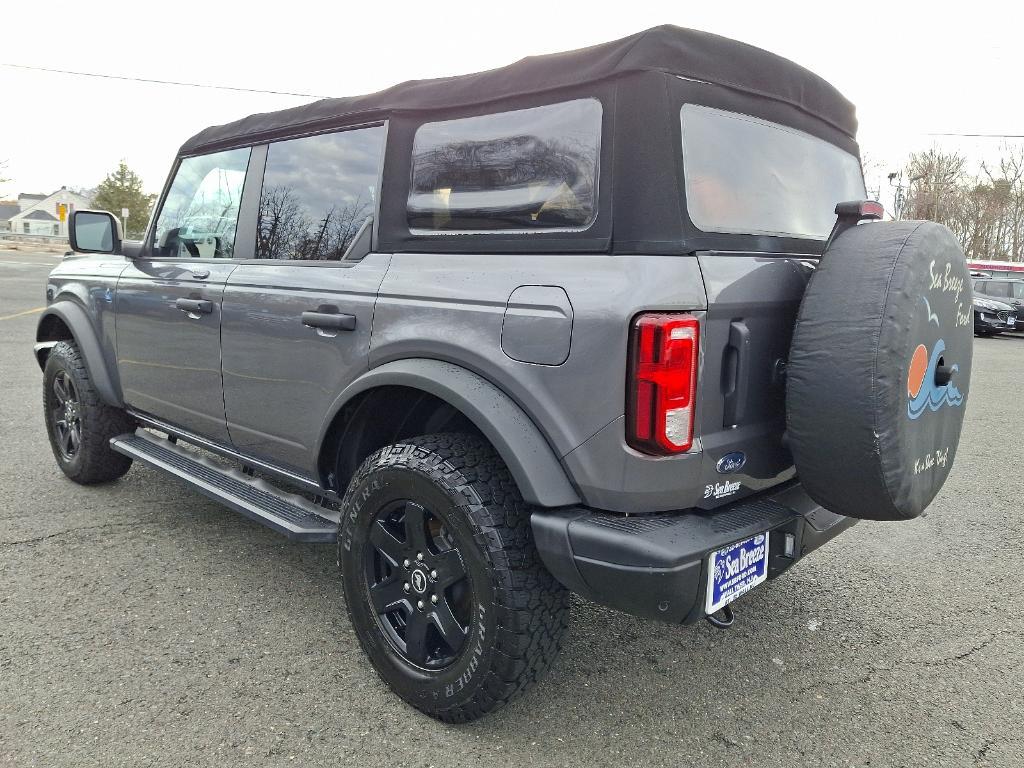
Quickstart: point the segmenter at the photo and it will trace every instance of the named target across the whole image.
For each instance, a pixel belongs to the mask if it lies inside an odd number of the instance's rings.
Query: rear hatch
[[[814,263],[805,258],[736,253],[702,252],[698,257],[707,290],[708,307],[702,330],[703,362],[699,381],[700,397],[696,425],[703,451],[703,498],[699,506],[711,508],[792,478],[794,472],[792,458],[785,445],[785,367],[799,304]]]
[[[863,175],[856,154],[816,135],[757,117],[689,103],[680,108],[683,177],[688,225],[695,236],[710,235],[724,245],[697,253],[707,292],[708,307],[701,339],[702,359],[696,427],[703,447],[701,507],[714,507],[794,477],[792,458],[785,444],[785,366],[800,301],[823,244],[834,224],[836,203],[865,198]]]

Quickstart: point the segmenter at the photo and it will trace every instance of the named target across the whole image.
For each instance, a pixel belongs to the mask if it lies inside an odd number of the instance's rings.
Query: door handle
[[[723,426],[730,427],[737,426],[744,418],[749,390],[749,378],[750,330],[744,321],[738,320],[730,323],[728,342],[725,351],[725,371],[729,374],[725,384],[724,392],[725,396]]]
[[[191,313],[204,314],[209,314],[213,312],[213,302],[208,300],[200,300],[194,299],[180,298],[176,300],[175,305],[180,310]]]
[[[210,276],[210,270],[206,269],[195,268],[191,270],[193,278],[199,280],[204,280]]]
[[[302,323],[307,326],[315,328],[351,331],[356,329],[356,319],[355,315],[307,311],[301,314]]]

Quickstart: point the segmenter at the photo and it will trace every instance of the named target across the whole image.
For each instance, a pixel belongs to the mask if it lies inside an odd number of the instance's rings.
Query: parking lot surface
[[[41,374],[30,353],[47,273],[59,256],[0,250],[0,763],[22,766],[342,765],[387,766],[593,765],[748,766],[1024,766],[1024,597],[1024,476],[1019,459],[1024,428],[1024,336],[978,339],[965,430],[951,478],[925,517],[909,523],[862,523],[774,582],[738,602],[736,628],[723,632],[703,623],[689,629],[645,622],[576,599],[563,653],[544,682],[495,716],[466,726],[444,726],[409,708],[387,690],[365,660],[346,618],[333,547],[293,544],[147,468],[137,466],[121,481],[89,489],[67,482],[52,460],[41,417]]]

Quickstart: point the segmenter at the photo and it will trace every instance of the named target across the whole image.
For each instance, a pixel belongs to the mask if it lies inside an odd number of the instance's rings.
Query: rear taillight
[[[699,325],[695,316],[679,313],[645,313],[634,318],[630,336],[629,371],[627,385],[627,443],[643,453],[666,455],[687,451],[693,444],[694,410],[698,360]]]

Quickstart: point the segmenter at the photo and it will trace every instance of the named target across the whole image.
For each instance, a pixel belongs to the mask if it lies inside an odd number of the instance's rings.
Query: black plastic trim
[[[704,615],[705,563],[712,552],[765,531],[789,534],[794,537],[794,557],[785,556],[783,535],[770,538],[769,579],[775,578],[796,562],[857,522],[824,510],[809,499],[797,482],[709,512],[694,510],[652,515],[625,516],[578,507],[551,511],[535,510],[531,519],[535,542],[543,562],[559,582],[586,598],[637,616],[675,623],[694,623]]]

